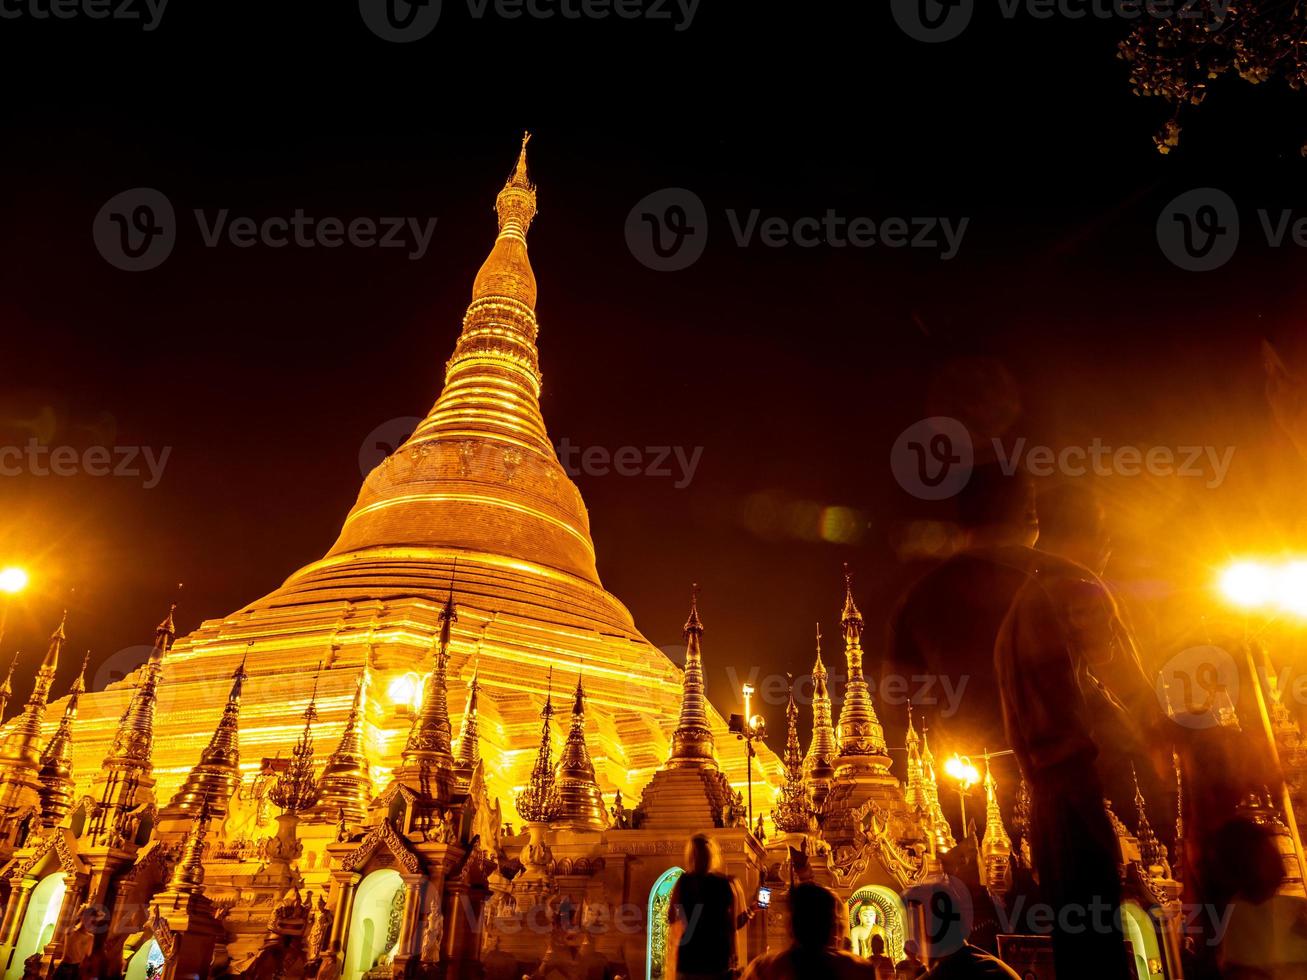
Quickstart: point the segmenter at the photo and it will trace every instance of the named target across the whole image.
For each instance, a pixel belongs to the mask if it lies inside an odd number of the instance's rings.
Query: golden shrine
[[[333,548],[269,595],[178,638],[171,611],[158,626],[146,661],[122,682],[88,693],[81,678],[61,702],[49,698],[69,625],[56,628],[26,705],[0,737],[0,960],[3,977],[346,977],[663,977],[667,942],[666,905],[687,837],[702,830],[714,837],[747,895],[815,878],[847,899],[855,944],[879,935],[897,960],[913,927],[898,896],[910,885],[941,874],[940,855],[954,846],[926,736],[907,726],[906,779],[896,776],[863,670],[862,622],[847,575],[840,625],[849,682],[836,722],[818,642],[812,744],[802,753],[792,694],[783,756],[759,748],[751,776],[760,819],[751,827],[745,815],[746,750],[704,695],[705,626],[692,599],[683,671],[642,637],[624,606],[599,583],[586,508],[551,447],[541,412],[536,283],[526,245],[537,202],[523,143],[515,168],[497,197],[498,237],[479,272],[439,399],[405,444],[370,472]],[[982,852],[986,887],[1001,897],[1022,851],[1006,831],[989,772]],[[1163,848],[1122,828],[1123,856],[1152,905],[1176,903]],[[785,941],[782,915],[762,913],[744,931],[749,957]],[[0,686],[0,716],[14,692]]]

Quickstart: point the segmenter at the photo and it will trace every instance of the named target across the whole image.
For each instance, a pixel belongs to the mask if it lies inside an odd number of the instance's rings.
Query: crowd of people
[[[1091,492],[1065,485],[1039,496],[1026,476],[991,465],[977,467],[957,503],[965,544],[908,589],[892,617],[883,669],[902,676],[932,675],[968,692],[962,711],[938,726],[957,725],[969,742],[1012,748],[1030,797],[1028,836],[1032,860],[1023,885],[1054,909],[1107,909],[1093,928],[1051,930],[1053,961],[1058,980],[1141,980],[1123,936],[1120,847],[1106,800],[1123,773],[1139,769],[1161,786],[1178,758],[1186,775],[1185,840],[1172,839],[1172,861],[1187,908],[1210,909],[1208,916],[1185,917],[1183,958],[1166,966],[1171,977],[1307,977],[1307,901],[1285,894],[1286,861],[1273,841],[1283,780],[1261,731],[1243,732],[1238,725],[1176,725],[1143,665],[1125,607],[1103,575],[1112,549],[1104,510]],[[881,979],[1017,977],[1010,967],[957,931],[959,901],[973,901],[949,891],[976,876],[976,850],[963,828],[949,874],[914,905],[927,920],[924,945],[909,940],[896,964],[875,936],[866,957],[853,954],[846,912],[837,894],[809,880],[792,885],[785,899],[792,944],[745,963],[742,932],[753,914],[737,882],[722,873],[709,837],[698,835],[687,846],[685,870],[671,897],[668,976],[691,980],[743,975],[748,980],[831,977]]]

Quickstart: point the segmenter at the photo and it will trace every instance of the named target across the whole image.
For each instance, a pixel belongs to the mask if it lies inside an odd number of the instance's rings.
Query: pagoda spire
[[[0,683],[0,723],[3,722],[8,703],[13,694],[12,679],[18,660],[18,654],[16,651],[10,663],[8,671],[2,683]]]
[[[230,692],[217,726],[207,746],[163,813],[170,816],[194,813],[203,805],[211,818],[221,821],[227,814],[229,802],[240,786],[242,777],[239,762],[239,716],[244,683],[249,677],[246,666],[250,641],[233,675]]]
[[[320,664],[310,699],[304,711],[304,729],[294,748],[286,769],[279,775],[269,794],[269,798],[287,814],[298,814],[314,806],[318,800],[318,789],[314,774],[314,748],[311,729],[318,716],[316,703],[321,666]]]
[[[586,725],[585,700],[582,677],[579,673],[574,698],[569,732],[563,747],[557,768],[554,793],[557,804],[553,820],[571,825],[574,829],[601,830],[607,826],[607,813],[597,781],[594,767],[586,741]]]
[[[72,772],[71,752],[72,726],[77,716],[80,696],[86,691],[85,677],[90,654],[88,650],[85,656],[78,676],[70,687],[64,713],[56,730],[42,753],[39,776],[43,826],[49,827],[57,825],[71,808],[75,798],[76,787]]]
[[[516,808],[520,817],[529,823],[547,823],[555,817],[558,805],[552,751],[551,721],[554,714],[552,702],[552,665],[548,673],[546,700],[541,711],[542,724],[540,745],[535,763],[528,784],[516,798]]]
[[[120,836],[122,817],[142,803],[152,802],[153,775],[152,756],[157,693],[165,658],[175,639],[174,603],[164,620],[156,627],[154,643],[149,656],[139,672],[139,680],[122,715],[111,749],[99,772],[92,780],[91,793],[94,805],[88,833],[91,842],[97,846],[116,842]]]
[[[863,673],[863,652],[860,641],[863,630],[863,620],[854,600],[852,590],[852,574],[846,563],[844,571],[846,591],[841,620],[847,660],[848,680],[837,729],[839,748],[839,768],[862,768],[867,761],[874,767],[883,768],[886,763],[886,746],[883,731],[873,706],[869,689]]]
[[[921,735],[923,777],[922,786],[928,825],[933,836],[937,850],[946,851],[956,846],[956,841],[952,834],[950,825],[943,811],[939,798],[938,783],[933,754],[930,749],[927,736],[924,730]]]
[[[205,876],[203,862],[207,834],[211,819],[207,806],[203,804],[193,816],[190,828],[185,837],[180,856],[174,868],[166,889],[160,895],[157,902],[162,911],[175,910],[187,904],[190,899],[202,894],[202,888]]]
[[[786,779],[777,808],[773,812],[773,821],[781,833],[801,833],[807,831],[809,824],[809,805],[804,776],[804,763],[797,730],[798,710],[794,696],[794,678],[788,674],[789,688],[786,710],[787,726],[787,740],[783,757]]]
[[[692,587],[690,611],[682,631],[687,643],[682,682],[682,699],[678,724],[673,733],[672,748],[668,764],[674,767],[717,768],[713,737],[708,721],[708,708],[704,688],[701,646],[701,640],[704,630],[697,608],[699,587],[696,582]]]
[[[813,690],[813,727],[811,741],[803,763],[804,771],[813,794],[813,805],[819,807],[834,774],[833,762],[838,755],[838,748],[832,716],[831,700],[828,688],[828,674],[821,655],[821,631],[819,623],[816,629],[816,658],[812,672]]]
[[[989,758],[986,753],[985,764],[984,785],[986,796],[986,820],[984,833],[980,847],[981,868],[985,887],[992,893],[1004,893],[1011,885],[1011,859],[1013,847],[1012,842],[1003,823],[1001,809],[997,796],[997,785],[992,775]]]
[[[1156,867],[1166,869],[1165,876],[1170,876],[1166,846],[1160,842],[1153,829],[1147,815],[1146,802],[1141,789],[1136,769],[1132,761],[1131,769],[1135,792],[1134,800],[1136,808],[1137,820],[1136,837],[1139,843],[1141,858],[1145,868],[1150,870]]]
[[[363,745],[362,727],[365,719],[368,672],[366,668],[359,675],[351,708],[338,746],[328,759],[318,782],[319,796],[314,812],[325,818],[336,821],[343,812],[348,823],[362,823],[374,790],[369,763]]]
[[[925,815],[928,801],[925,785],[924,768],[921,754],[920,739],[913,723],[911,701],[908,705],[908,719],[906,736],[907,768],[907,784],[905,790],[905,800],[910,809]]]
[[[41,755],[40,738],[50,692],[57,668],[59,656],[66,637],[66,612],[52,634],[47,651],[38,669],[31,695],[24,710],[0,747],[0,815],[8,816],[22,809],[40,805],[40,785],[39,775]]]
[[[479,664],[475,664],[473,671],[473,675],[468,686],[468,692],[460,729],[455,767],[465,779],[469,778],[480,759],[479,744],[478,710],[479,674]]]
[[[439,614],[439,630],[436,648],[434,669],[427,677],[421,703],[413,722],[395,775],[434,799],[447,800],[453,786],[452,728],[449,716],[447,694],[447,669],[453,622],[458,621],[454,600],[454,586],[452,575],[447,598]]]

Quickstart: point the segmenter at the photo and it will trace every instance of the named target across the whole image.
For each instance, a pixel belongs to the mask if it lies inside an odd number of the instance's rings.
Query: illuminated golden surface
[[[585,503],[553,453],[539,404],[542,381],[537,350],[536,287],[525,239],[537,205],[523,154],[496,202],[500,231],[479,273],[440,397],[407,442],[368,475],[336,541],[325,557],[298,570],[276,591],[177,640],[162,668],[153,754],[156,798],[163,804],[175,793],[215,733],[236,665],[249,651],[240,709],[240,764],[247,790],[266,757],[285,755],[298,738],[317,663],[323,664],[314,741],[321,766],[342,741],[363,670],[371,677],[358,707],[356,737],[379,790],[389,782],[410,731],[413,709],[386,694],[430,674],[441,609],[453,579],[459,619],[452,625],[447,670],[452,725],[462,728],[462,692],[479,662],[477,732],[490,795],[500,798],[511,820],[514,796],[526,784],[539,743],[539,714],[551,665],[564,678],[584,667],[588,746],[600,790],[633,799],[668,756],[681,705],[681,673],[639,633],[623,603],[604,590],[597,574]],[[114,739],[136,676],[83,698],[72,750],[75,774],[82,788],[99,769]],[[730,782],[744,788],[744,747],[726,734],[722,718],[709,706],[705,718],[716,737],[717,756]],[[755,807],[769,809],[772,790],[754,781]],[[776,757],[761,748],[771,782],[782,782]],[[552,733],[559,749],[567,734],[559,718]]]

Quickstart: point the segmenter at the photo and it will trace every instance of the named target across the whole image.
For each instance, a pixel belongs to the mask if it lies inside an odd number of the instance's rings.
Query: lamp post
[[[765,720],[760,714],[751,714],[751,699],[754,692],[752,685],[743,684],[744,714],[731,714],[728,723],[729,730],[736,734],[737,739],[746,741],[746,779],[748,799],[748,828],[753,832],[752,789],[752,761],[756,754],[753,743],[758,740],[764,740],[766,735]]]
[[[955,753],[945,762],[945,773],[957,782],[960,803],[961,821],[961,832],[960,839],[967,835],[967,822],[965,801],[967,792],[980,781],[980,776],[977,768],[967,756],[961,756]]]
[[[0,571],[0,643],[2,643],[6,627],[9,610],[13,596],[25,589],[29,580],[28,574],[23,569],[16,567],[6,567]]]

